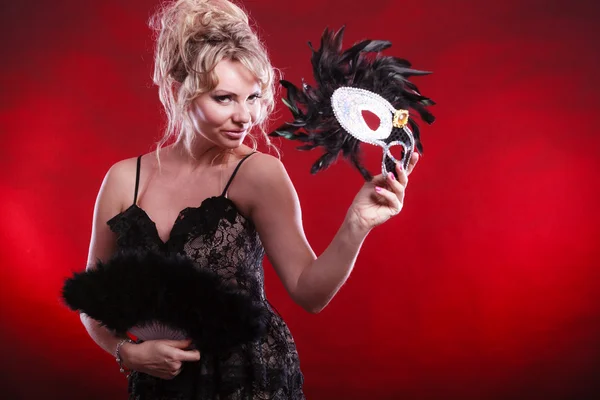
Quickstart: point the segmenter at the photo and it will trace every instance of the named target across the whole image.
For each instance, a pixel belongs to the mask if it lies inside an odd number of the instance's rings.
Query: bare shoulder
[[[137,166],[137,156],[119,161],[112,165],[108,170],[104,178],[100,192],[100,196],[112,205],[113,210],[119,208],[121,212],[127,203],[131,203],[133,199]]]
[[[132,172],[135,174],[137,167],[137,157],[134,157],[122,160],[115,163],[110,167],[108,171],[107,176],[111,176],[111,179],[118,180],[126,179]]]
[[[271,208],[276,202],[289,202],[295,197],[295,190],[284,166],[280,159],[272,155],[263,153],[257,153],[248,158],[240,169],[236,178],[236,183],[238,186],[238,192],[244,200],[249,214],[252,218],[258,209]]]
[[[269,154],[259,152],[249,157],[245,162],[247,165],[243,168],[242,168],[245,180],[253,186],[262,186],[271,184],[287,177],[287,173],[283,164],[279,158]]]
[[[93,268],[97,260],[106,260],[112,255],[116,248],[116,236],[108,227],[107,222],[132,204],[126,204],[133,199],[137,158],[133,158],[120,161],[111,166],[105,176],[101,186],[95,203],[91,237],[88,258],[88,268]]]

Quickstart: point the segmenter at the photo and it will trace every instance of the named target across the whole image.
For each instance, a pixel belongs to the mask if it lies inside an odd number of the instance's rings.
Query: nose
[[[244,125],[248,124],[251,120],[251,114],[246,105],[244,104],[237,104],[236,107],[234,114],[232,116],[233,121],[238,124]]]

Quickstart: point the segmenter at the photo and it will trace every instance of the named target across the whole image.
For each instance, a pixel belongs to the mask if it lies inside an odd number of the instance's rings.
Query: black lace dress
[[[221,196],[208,198],[198,207],[187,208],[181,211],[166,243],[160,239],[155,224],[144,210],[136,205],[140,170],[140,157],[138,161],[134,204],[108,221],[109,226],[117,235],[118,250],[145,250],[178,253],[188,256],[200,267],[214,272],[225,281],[232,283],[256,299],[263,302],[269,311],[270,319],[266,334],[257,341],[231,349],[223,354],[201,354],[200,362],[186,362],[181,373],[171,380],[165,380],[134,371],[129,378],[129,400],[222,399],[234,400],[249,399],[304,399],[302,388],[303,376],[300,370],[298,354],[290,331],[280,316],[275,312],[266,299],[264,292],[264,278],[262,266],[264,250],[252,221],[241,215],[233,202],[226,197],[228,188],[245,157],[237,166]]]

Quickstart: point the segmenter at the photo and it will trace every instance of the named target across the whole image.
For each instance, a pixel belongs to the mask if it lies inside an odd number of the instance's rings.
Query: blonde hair
[[[274,107],[275,85],[275,71],[270,62],[266,49],[250,26],[247,14],[238,6],[228,0],[177,0],[162,4],[160,10],[150,19],[150,25],[156,32],[155,66],[153,80],[159,89],[159,96],[167,115],[167,126],[163,137],[157,144],[157,157],[161,147],[174,138],[176,143],[182,141],[191,155],[191,145],[195,136],[193,127],[188,111],[191,104],[196,97],[215,88],[218,82],[214,68],[222,60],[227,59],[238,61],[255,75],[261,87],[261,113],[253,124],[258,126],[267,145],[279,154],[278,149],[272,144],[266,131],[266,125],[268,118]],[[255,151],[257,148],[257,139],[249,133]]]

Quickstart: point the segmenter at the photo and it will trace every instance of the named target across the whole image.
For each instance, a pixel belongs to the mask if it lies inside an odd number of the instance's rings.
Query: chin
[[[222,143],[225,147],[232,148],[238,147],[244,143],[245,137],[241,137],[243,138],[235,139],[231,139],[225,138],[222,142]]]

